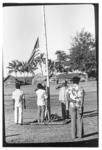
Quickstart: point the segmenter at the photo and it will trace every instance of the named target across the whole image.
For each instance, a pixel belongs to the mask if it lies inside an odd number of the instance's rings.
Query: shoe
[[[23,125],[23,123],[18,123],[19,125]]]

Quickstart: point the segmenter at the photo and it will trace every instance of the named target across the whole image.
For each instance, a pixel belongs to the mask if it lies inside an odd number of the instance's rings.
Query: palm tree
[[[24,81],[26,84],[26,74],[24,73],[28,72],[28,63],[23,61],[20,67],[20,72],[24,74]]]
[[[21,64],[20,68],[19,66],[19,71],[24,74],[24,78],[25,78],[24,82],[26,83],[26,73],[32,73],[34,76],[34,71],[38,68],[33,64],[29,64],[29,63],[25,61],[24,63],[24,60]]]
[[[25,77],[27,72],[28,74],[28,63],[26,61],[22,63],[23,71],[23,72],[25,75]]]
[[[34,75],[35,74],[34,71],[38,68],[34,65],[30,64],[28,64],[28,73],[30,73]]]
[[[11,61],[13,62],[9,62],[9,64],[7,68],[9,69],[9,72],[8,73],[10,74],[14,72],[17,79],[17,73],[19,70],[20,65],[21,65],[20,61],[16,60]]]

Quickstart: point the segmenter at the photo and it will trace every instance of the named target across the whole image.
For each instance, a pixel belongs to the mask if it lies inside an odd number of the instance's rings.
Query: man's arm
[[[76,103],[76,101],[70,98],[69,101],[70,102]]]
[[[81,109],[81,115],[83,115],[84,107],[84,103],[85,91],[83,89],[82,93],[81,102],[80,101]]]
[[[39,88],[35,88],[34,91],[36,92],[38,89]]]
[[[23,104],[25,110],[26,108],[26,102],[24,94],[22,98],[23,98]]]
[[[13,91],[12,95],[13,107],[13,111],[15,107],[15,98],[14,93]]]
[[[55,88],[58,89],[62,87],[62,85],[60,85]]]
[[[83,116],[84,108],[84,104],[85,94],[85,90],[83,90],[83,94],[82,101],[82,114]]]
[[[12,101],[13,99],[13,111],[15,107],[15,99],[13,97]]]

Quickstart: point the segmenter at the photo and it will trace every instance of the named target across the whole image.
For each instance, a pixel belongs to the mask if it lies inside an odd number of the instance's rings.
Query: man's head
[[[43,87],[41,83],[38,83],[37,86],[38,89],[43,89]]]
[[[20,89],[20,84],[18,83],[16,83],[16,89]]]
[[[72,82],[75,84],[79,84],[80,80],[80,77],[76,76],[74,78],[73,76]]]
[[[65,80],[66,81],[62,83],[63,86],[67,86],[67,81]]]

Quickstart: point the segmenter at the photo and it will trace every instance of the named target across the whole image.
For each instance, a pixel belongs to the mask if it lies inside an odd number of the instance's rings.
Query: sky
[[[33,49],[37,37],[39,37],[39,41],[41,52],[46,52],[45,43],[44,25],[43,16],[43,7],[39,5],[40,6],[24,6],[4,7],[3,10],[3,58],[4,72],[4,76],[6,76],[8,71],[7,68],[9,62],[13,60],[28,61],[29,58]],[[67,54],[69,52],[68,48],[69,49],[71,45],[72,39],[76,34],[76,32],[80,32],[83,29],[93,34],[93,38],[95,34],[94,9],[93,5],[89,4],[80,4],[74,5],[76,4],[73,5],[46,5],[45,8],[46,23],[47,37],[48,54],[49,58],[54,59],[56,58],[55,54],[56,50],[65,50]]]

